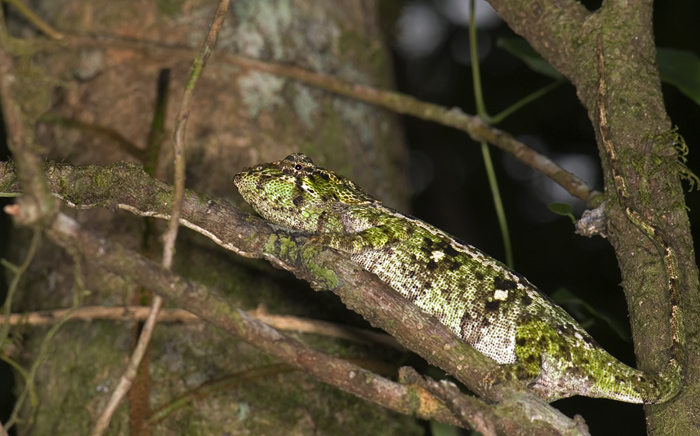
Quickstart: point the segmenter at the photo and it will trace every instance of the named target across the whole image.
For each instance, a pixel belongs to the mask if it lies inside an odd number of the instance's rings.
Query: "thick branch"
[[[483,397],[495,401],[502,401],[499,407],[502,421],[523,423],[530,420],[522,414],[523,403],[561,431],[574,431],[575,424],[532,394],[504,383],[489,389],[482,382],[485,375],[497,365],[465,344],[435,319],[425,314],[371,274],[359,269],[350,261],[334,251],[304,246],[304,236],[276,229],[260,219],[241,212],[226,202],[186,191],[181,223],[209,237],[220,245],[248,257],[263,257],[319,288],[329,288],[339,295],[349,308],[396,337],[398,341],[453,375]],[[282,334],[269,332],[243,312],[234,309],[204,288],[184,281],[141,257],[105,240],[100,240],[64,220],[59,227],[54,226],[54,236],[61,244],[74,246],[86,253],[86,257],[117,274],[151,289],[225,330],[253,343],[264,351],[295,365],[300,365],[321,379],[366,398],[367,392],[357,391],[351,380],[332,381],[339,374],[351,374],[344,369],[337,369],[333,376],[326,375],[329,369],[317,363],[322,353],[315,351],[300,351],[295,344],[285,342],[284,346],[276,342]],[[72,204],[116,206],[141,215],[167,218],[173,188],[166,183],[150,178],[138,165],[121,163],[108,167],[75,167],[65,164],[47,163],[46,169],[52,190]],[[0,192],[18,192],[11,164],[0,163]]]
[[[548,61],[571,80],[596,132],[606,180],[608,231],[620,264],[639,366],[645,369],[657,369],[667,361],[670,343],[670,306],[667,283],[668,277],[663,257],[648,238],[621,210],[610,159],[606,152],[598,127],[599,82],[607,89],[606,108],[611,150],[619,159],[619,172],[629,190],[629,202],[641,216],[659,229],[673,245],[679,259],[682,293],[680,308],[685,313],[700,313],[700,302],[697,297],[698,273],[683,191],[678,175],[688,171],[679,160],[675,147],[683,142],[673,129],[664,106],[657,67],[653,27],[653,2],[649,0],[603,1],[599,11],[587,12],[580,3],[570,0],[527,0],[523,1],[489,0],[501,17]],[[648,407],[649,434],[689,434],[697,430],[697,424],[692,411],[696,407],[700,364],[698,341],[688,340],[684,390],[670,407]],[[700,331],[700,318],[683,317],[687,338],[697,338]],[[598,71],[598,40],[604,50],[604,78]]]
[[[529,41],[534,49],[539,53],[559,71],[576,85],[576,78],[581,76],[581,69],[585,67],[573,57],[581,54],[580,43],[577,38],[586,32],[586,20],[592,15],[579,1],[571,0],[523,0],[519,1],[505,0],[489,0],[490,4],[503,20],[507,22],[509,27]]]
[[[147,288],[204,319],[225,331],[254,345],[266,353],[307,371],[324,381],[366,399],[377,402],[388,408],[410,414],[414,413],[425,414],[424,410],[414,410],[409,403],[413,394],[408,388],[375,375],[348,362],[328,355],[308,347],[300,342],[283,334],[230,305],[219,295],[202,286],[190,282],[172,273],[141,255],[103,238],[98,237],[83,229],[71,218],[61,214],[49,230],[50,238],[63,247],[79,251],[93,262],[122,277]],[[449,421],[454,420],[438,406],[439,419]]]

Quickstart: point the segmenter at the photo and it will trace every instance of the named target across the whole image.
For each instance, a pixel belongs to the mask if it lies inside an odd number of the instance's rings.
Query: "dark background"
[[[585,206],[540,175],[492,146],[491,151],[507,216],[513,246],[515,269],[550,295],[559,288],[566,288],[582,300],[615,319],[625,330],[625,337],[620,337],[604,322],[585,311],[579,320],[603,347],[628,364],[635,366],[620,275],[614,253],[607,241],[599,237],[589,239],[574,234],[571,220],[548,211],[547,203],[564,202],[573,204],[577,219]],[[411,151],[411,180],[414,192],[413,214],[445,230],[505,262],[503,245],[479,145],[470,140],[465,133],[408,117],[403,117],[406,135]],[[402,3],[393,45],[398,89],[420,99],[449,107],[458,107],[470,114],[476,113],[469,60],[469,28],[449,6],[460,2],[467,10],[468,0],[413,0]],[[566,83],[506,119],[497,126],[548,156],[598,190],[603,190],[602,173],[592,125],[572,86]],[[553,80],[532,71],[522,62],[495,45],[501,37],[517,37],[502,21],[494,24],[479,25],[479,47],[483,93],[488,113],[494,115]],[[646,434],[642,406],[608,400],[576,397],[559,401],[555,405],[568,415],[582,414],[594,435]],[[700,10],[699,2],[655,2],[655,34],[657,46],[700,52],[700,26],[696,25]],[[690,148],[687,166],[700,175],[700,161],[696,147],[700,140],[700,107],[673,87],[663,84],[663,93],[669,115]],[[405,35],[420,33],[421,13],[440,30],[423,33],[417,48],[412,49]],[[691,224],[698,222],[700,206],[698,192],[687,193]],[[586,2],[590,10],[600,6],[600,2]],[[565,306],[576,315],[577,306]],[[485,4],[477,4],[477,17]]]
[[[588,239],[574,234],[570,219],[550,213],[546,204],[557,201],[572,203],[578,217],[584,206],[533,171],[496,149],[492,151],[512,239],[516,269],[549,294],[560,288],[565,288],[627,328],[627,312],[614,253],[607,242],[600,238]],[[449,232],[503,261],[503,247],[479,146],[461,132],[404,116],[403,122],[411,152],[410,166],[413,191],[413,214]],[[469,56],[468,27],[449,6],[467,0],[412,0],[393,3],[398,25],[390,20],[387,29],[392,41],[398,90],[423,100],[475,113]],[[602,178],[593,129],[571,85],[565,84],[507,118],[499,127],[554,159],[597,189],[602,190]],[[495,45],[499,38],[515,36],[503,22],[480,24],[479,39],[483,91],[488,111],[493,115],[548,83],[552,80],[533,72],[520,61]],[[645,430],[642,407],[613,401],[578,397],[557,402],[556,406],[569,415],[582,414],[594,434],[643,434]],[[689,50],[697,54],[700,50],[700,2],[655,2],[655,33],[658,46]],[[700,175],[700,163],[695,146],[700,140],[700,107],[672,87],[664,84],[663,91],[669,115],[690,148],[688,167]],[[634,353],[628,337],[622,338],[605,324],[583,311],[585,326],[605,348],[627,363],[634,365]],[[0,420],[6,421],[12,383],[7,366],[0,362]],[[691,223],[698,221],[699,197],[695,190],[687,195]],[[0,241],[7,241],[8,221],[5,213],[0,213]],[[0,160],[7,160],[9,153],[4,142],[0,146]],[[0,268],[0,283],[6,284],[4,268]],[[431,24],[433,32],[424,33],[426,23]],[[0,243],[0,258],[4,257],[5,244]],[[419,41],[418,46],[406,39],[410,36]],[[5,139],[4,126],[0,126],[0,138]],[[588,8],[598,7],[600,3],[589,2]],[[10,201],[0,198],[0,207]]]

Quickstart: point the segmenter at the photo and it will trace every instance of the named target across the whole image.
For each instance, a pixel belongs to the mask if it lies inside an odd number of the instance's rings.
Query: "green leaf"
[[[681,92],[700,106],[700,60],[696,54],[690,51],[664,48],[658,48],[657,53],[657,62],[660,75],[662,81],[676,87]]]
[[[663,48],[657,48],[657,62],[661,80],[675,87],[682,93],[700,106],[700,59],[697,54],[686,50]],[[565,78],[532,48],[527,41],[521,38],[500,38],[497,43],[498,47],[502,48],[523,61],[531,70],[560,81]]]
[[[563,80],[564,76],[560,73],[545,60],[531,47],[527,41],[521,38],[499,38],[497,42],[497,46],[504,49],[514,56],[522,60],[528,67],[534,71],[557,80]]]
[[[573,208],[570,204],[564,203],[549,203],[548,206],[549,210],[556,214],[563,216],[568,216],[572,221],[575,225],[576,221],[573,213]]]

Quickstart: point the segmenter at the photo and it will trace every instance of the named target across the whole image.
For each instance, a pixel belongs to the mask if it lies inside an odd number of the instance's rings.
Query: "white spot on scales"
[[[436,251],[438,250],[431,252],[431,259],[436,262],[440,260],[445,257],[445,253],[441,251]]]

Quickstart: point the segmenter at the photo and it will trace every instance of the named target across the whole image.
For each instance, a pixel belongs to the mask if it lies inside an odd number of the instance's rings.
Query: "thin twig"
[[[399,379],[402,383],[419,386],[437,398],[441,399],[444,404],[449,408],[460,421],[464,428],[472,429],[485,436],[496,436],[496,424],[497,418],[490,413],[485,413],[478,401],[471,397],[464,396],[456,385],[447,380],[437,381],[419,374],[412,368],[408,367],[404,367],[399,370]]]
[[[236,65],[290,78],[308,84],[357,100],[362,101],[400,113],[452,127],[465,132],[476,142],[485,141],[511,154],[519,160],[548,177],[560,185],[572,195],[580,199],[590,206],[597,206],[602,199],[599,192],[592,189],[582,180],[573,174],[563,169],[550,159],[518,140],[508,133],[490,126],[478,117],[469,115],[457,108],[448,108],[436,104],[428,103],[400,93],[381,90],[343,81],[334,77],[320,74],[294,66],[265,62],[232,55],[222,56],[224,60]]]
[[[50,25],[44,21],[20,0],[3,0],[12,5],[31,23],[38,29],[50,38],[57,40],[62,40],[65,36]]]
[[[176,276],[138,253],[118,245],[106,238],[100,238],[83,228],[72,218],[60,213],[49,234],[52,240],[63,247],[75,247],[94,263],[127,280],[145,286],[181,307],[186,307],[216,327],[249,343],[272,357],[304,370],[324,382],[391,409],[423,418],[435,419],[455,425],[456,421],[441,403],[435,401],[431,396],[394,382],[343,360],[314,349],[252,318],[224,301],[223,297],[203,286]],[[382,301],[372,301],[374,309],[380,306],[402,311],[391,315],[393,320],[408,315],[415,320],[420,319],[420,328],[411,322],[411,333],[422,338],[431,350],[430,360],[435,362],[446,352],[454,356],[454,373],[473,372],[472,361],[487,362],[487,358],[475,351],[471,352],[459,345],[456,338],[446,340],[447,329],[436,320],[424,314],[415,306],[403,299],[396,293],[382,292]],[[509,397],[518,399],[522,407],[509,409],[507,416],[499,414],[501,427],[517,425],[531,434],[550,425],[571,427],[570,420],[557,412],[532,393],[520,390],[512,391],[513,383],[505,382],[492,388],[490,393],[509,391]],[[314,259],[318,268],[327,268],[331,265],[346,266],[340,274],[343,280],[338,288],[354,292],[375,291],[388,288],[374,276],[357,268],[338,254],[328,250],[326,260]],[[533,422],[523,413],[524,409],[539,416],[547,416],[543,420]],[[505,396],[499,395],[505,404],[510,403]],[[436,341],[442,343],[441,347],[434,346]],[[392,321],[391,325],[401,324]],[[491,408],[484,403],[482,407]],[[352,297],[345,302],[351,303]],[[478,385],[469,383],[478,389]]]
[[[29,267],[34,257],[41,238],[41,233],[39,229],[35,229],[24,260],[18,267],[13,268],[13,276],[8,289],[2,309],[3,317],[5,318],[10,316],[15,293],[18,291],[20,282],[25,273]],[[9,334],[10,324],[3,323],[0,329],[0,352],[4,350],[2,348]],[[3,258],[3,264],[6,262]]]
[[[603,200],[602,194],[592,188],[584,181],[575,175],[565,170],[546,156],[517,140],[510,134],[494,127],[490,126],[478,117],[469,115],[457,108],[450,108],[422,101],[407,95],[352,83],[290,65],[262,61],[224,53],[219,53],[216,61],[240,67],[264,72],[288,78],[353,99],[388,109],[394,112],[452,127],[465,132],[476,142],[485,141],[509,153],[519,160],[557,183],[573,196],[579,198],[591,207],[597,207]],[[77,48],[88,47],[106,48],[113,47],[141,52],[150,57],[189,59],[192,50],[158,44],[150,41],[135,41],[108,35],[97,37],[79,35],[62,42],[57,47],[56,43],[46,43],[42,50],[56,50],[61,47]]]
[[[164,235],[164,243],[162,265],[167,271],[171,268],[176,238],[178,233],[184,195],[185,175],[185,136],[187,123],[190,114],[192,101],[197,82],[215,46],[217,37],[227,13],[230,0],[220,0],[209,34],[192,66],[189,79],[186,85],[176,123],[174,138],[175,195],[167,231]],[[157,320],[158,313],[162,307],[163,301],[161,296],[156,295],[153,300],[150,313],[146,320],[126,370],[105,409],[93,428],[91,435],[96,436],[102,435],[118,406],[129,390],[138,372],[139,365],[148,348]]]
[[[407,350],[397,343],[394,338],[386,334],[366,329],[342,325],[324,321],[288,315],[279,315],[269,314],[258,309],[246,312],[252,317],[261,321],[270,326],[280,330],[314,334],[368,344],[381,344],[403,351]],[[73,321],[111,320],[118,321],[144,321],[150,312],[150,308],[142,306],[109,307],[101,306],[84,306],[70,313],[69,319]],[[35,326],[51,324],[56,322],[67,314],[70,309],[58,309],[12,314],[7,317],[0,316],[0,323],[10,326],[19,325],[28,325]],[[184,323],[203,322],[199,317],[183,309],[167,309],[159,311],[158,322]]]
[[[49,330],[40,345],[38,354],[35,359],[25,377],[26,385],[16,401],[11,415],[5,425],[9,429],[17,422],[21,420],[19,416],[23,409],[24,400],[29,396],[32,407],[29,419],[24,418],[24,430],[27,432],[35,420],[36,415],[38,411],[39,403],[35,388],[35,381],[37,373],[42,364],[50,357],[50,347],[55,336],[61,328],[68,320],[73,312],[78,309],[86,292],[83,282],[82,275],[82,261],[76,249],[68,248],[68,252],[72,255],[75,265],[75,282],[73,292],[73,302],[71,308],[66,311]]]
[[[19,225],[43,227],[52,221],[58,211],[58,207],[49,190],[43,170],[43,159],[38,155],[36,145],[34,141],[34,120],[27,119],[21,104],[26,103],[25,99],[17,98],[16,91],[33,84],[27,76],[15,68],[15,61],[8,48],[14,43],[8,34],[4,24],[5,18],[0,7],[0,96],[0,104],[7,132],[7,143],[18,168],[18,179],[22,186],[23,196],[15,203],[21,206],[20,213],[14,216],[15,223]]]

